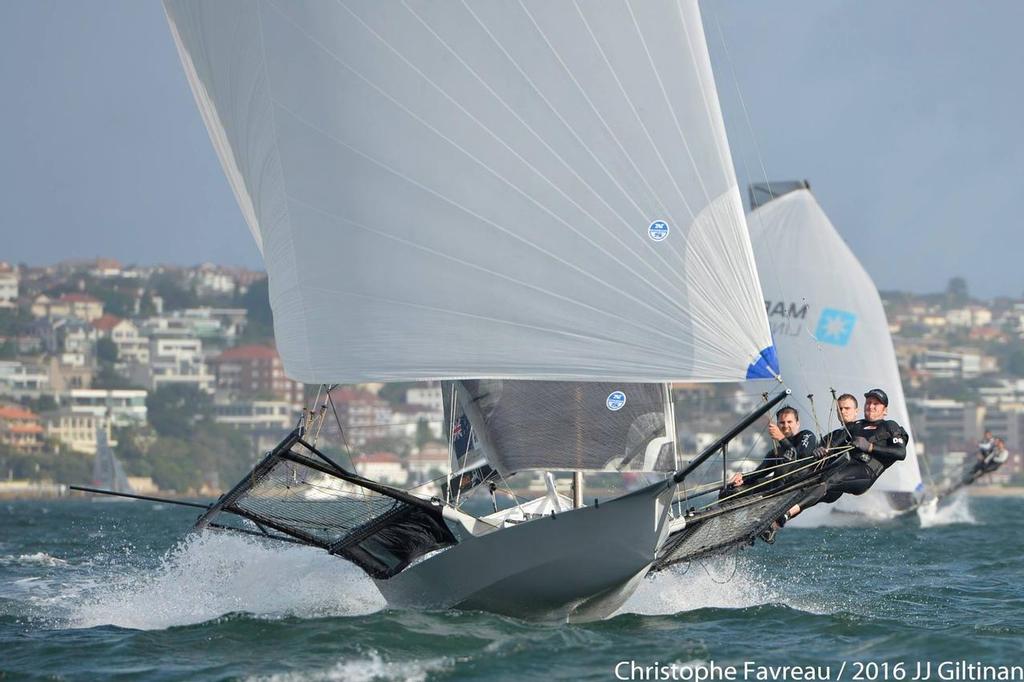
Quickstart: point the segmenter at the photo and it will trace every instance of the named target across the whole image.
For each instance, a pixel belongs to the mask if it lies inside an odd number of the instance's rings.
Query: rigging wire
[[[768,175],[765,162],[753,128],[749,109],[744,98],[725,35],[717,15],[712,12],[712,14],[728,68],[733,82],[744,120],[759,167],[762,179],[770,195],[774,197],[775,193]],[[770,264],[770,271],[778,290],[786,300],[793,300],[779,273],[778,263],[771,249],[763,249],[767,254]],[[796,358],[796,377],[809,385],[809,371],[802,353],[797,353]],[[817,354],[822,364],[822,370],[831,385],[835,383],[823,360],[824,353],[819,341],[808,331],[816,345]],[[760,213],[751,207],[751,215],[764,230],[763,218]],[[740,160],[748,179],[753,177],[745,157],[741,157]],[[809,304],[806,297],[798,296],[799,301],[805,305]]]
[[[715,505],[740,496],[746,496],[752,491],[770,484],[776,484],[781,480],[792,475],[810,468],[816,465],[817,461],[811,462],[778,477],[774,477],[764,482],[756,484],[743,490],[721,498],[701,508],[699,511],[703,511]],[[854,449],[852,446],[844,446],[838,449],[833,453],[829,453],[819,461],[824,461],[835,458]],[[783,489],[767,495],[760,499],[767,499],[790,491],[787,489]],[[818,459],[813,457],[803,458],[803,462],[809,459]]]
[[[330,391],[327,391],[327,399],[330,405],[340,432],[345,448],[345,453],[348,458],[353,471],[355,471],[354,461],[351,448],[349,444],[345,430],[342,426],[339,416]]]

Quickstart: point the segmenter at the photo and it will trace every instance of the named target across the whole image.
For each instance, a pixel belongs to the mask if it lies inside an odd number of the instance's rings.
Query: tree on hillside
[[[1016,377],[1024,377],[1024,349],[1017,348],[1008,354],[1005,365],[1005,370]]]
[[[117,346],[110,338],[104,337],[97,340],[96,347],[96,351],[97,359],[102,362],[113,363],[117,362],[118,358],[118,351]]]
[[[264,278],[252,284],[245,293],[238,298],[238,304],[247,310],[246,326],[243,337],[243,342],[255,342],[273,340],[273,318],[269,300],[268,280]]]
[[[160,273],[152,277],[150,281],[151,288],[163,299],[164,309],[168,311],[196,307],[200,301],[194,291],[183,284],[172,273]]]
[[[433,432],[427,419],[421,417],[417,423],[415,440],[417,447],[421,447],[428,442],[434,440]]]
[[[206,416],[211,404],[210,396],[194,387],[185,385],[167,385],[149,393],[146,400],[148,421],[160,436],[188,437],[190,431],[198,421]]]
[[[29,311],[27,307],[16,307],[7,309],[0,309],[0,336],[5,337],[12,337],[28,333],[30,332],[32,323],[35,319]]]
[[[417,382],[393,382],[383,385],[378,393],[379,398],[393,404],[405,404],[407,391],[412,388],[423,385]]]
[[[966,279],[958,276],[950,279],[947,285],[946,292],[946,298],[949,305],[958,306],[962,306],[969,302],[970,298]]]
[[[111,363],[100,362],[98,371],[94,376],[91,383],[91,388],[102,389],[138,389],[140,387],[132,383],[130,379],[117,371]]]

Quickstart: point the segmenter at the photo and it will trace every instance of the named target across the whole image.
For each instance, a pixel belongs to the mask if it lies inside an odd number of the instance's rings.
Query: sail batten
[[[202,116],[267,265],[278,346],[289,377],[312,383],[468,378],[641,382],[743,380],[771,341],[696,2],[668,0],[594,5],[571,3],[294,2],[165,0],[165,8]]]

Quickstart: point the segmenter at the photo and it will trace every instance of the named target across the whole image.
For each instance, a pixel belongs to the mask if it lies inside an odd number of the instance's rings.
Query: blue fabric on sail
[[[749,365],[746,376],[748,380],[754,379],[775,378],[779,375],[780,369],[776,349],[774,345],[767,347],[761,351],[757,360]]]

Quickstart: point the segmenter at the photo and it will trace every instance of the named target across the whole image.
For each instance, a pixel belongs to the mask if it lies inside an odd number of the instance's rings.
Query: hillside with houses
[[[274,345],[265,274],[242,269],[203,265],[191,268],[123,266],[110,258],[40,267],[0,264],[0,496],[44,494],[59,484],[90,483],[99,432],[106,434],[136,491],[211,495],[231,484],[295,425],[316,396],[316,389],[288,379]],[[375,387],[338,388],[331,392],[332,417],[321,426],[323,438],[359,471],[400,482],[446,468],[447,447],[440,442],[441,407],[439,386],[411,386],[380,398]]]
[[[194,267],[130,266],[105,258],[43,266],[0,264],[0,496],[56,495],[64,484],[91,482],[99,432],[109,441],[136,491],[214,495],[230,485],[299,422],[307,408],[318,417],[317,432],[324,449],[344,465],[374,479],[411,487],[438,478],[448,470],[448,450],[442,432],[443,412],[439,385],[419,383],[335,387],[329,395],[289,379],[275,349],[265,273],[206,264]],[[1021,480],[1024,435],[1024,299],[1003,298],[985,301],[970,298],[965,280],[953,279],[945,292],[927,295],[882,292],[908,399],[915,439],[929,466],[939,471],[970,455],[986,429],[1005,439],[1011,453],[1010,462],[987,481],[1000,485]],[[684,450],[697,451],[749,404],[749,395],[732,385],[676,385],[677,427]]]

